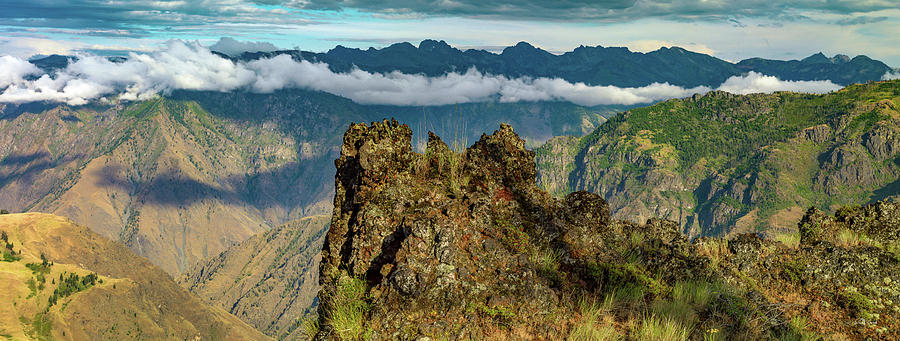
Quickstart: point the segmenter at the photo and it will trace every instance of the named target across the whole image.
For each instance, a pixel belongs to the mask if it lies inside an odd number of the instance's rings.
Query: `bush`
[[[8,210],[4,209],[0,209],[0,215],[5,214],[9,214],[10,212]]]

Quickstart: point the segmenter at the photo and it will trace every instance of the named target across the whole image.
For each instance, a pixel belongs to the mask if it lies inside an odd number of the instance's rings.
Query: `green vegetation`
[[[41,254],[42,263],[27,263],[26,267],[32,271],[32,273],[35,277],[30,279],[27,283],[32,292],[30,296],[36,296],[38,291],[43,291],[46,283],[46,275],[50,273],[53,263],[48,261],[45,255]]]
[[[2,258],[0,258],[0,261],[9,262],[13,262],[21,260],[21,252],[16,252],[14,249],[14,245],[9,241],[7,233],[4,231],[0,231],[0,244],[1,242],[3,247],[0,251],[2,251]]]
[[[613,324],[615,318],[612,314],[612,310],[615,306],[615,298],[614,293],[606,296],[602,304],[597,304],[596,301],[584,298],[579,301],[579,322],[572,329],[567,339],[570,341],[596,341],[619,340],[624,338],[615,328]]]
[[[531,263],[535,265],[538,274],[547,278],[555,285],[559,285],[563,279],[562,275],[559,268],[559,261],[561,257],[559,251],[547,249],[538,249],[531,252],[530,257],[529,256]]]
[[[786,246],[792,248],[797,248],[800,243],[800,233],[796,232],[782,233],[776,233],[774,239],[779,242],[780,242]]]
[[[367,336],[373,332],[366,328],[364,323],[366,314],[370,308],[366,295],[367,285],[363,279],[351,277],[344,272],[339,278],[332,297],[330,299],[326,314],[326,322],[339,337],[342,340],[354,340],[367,339]]]
[[[48,315],[47,317],[46,311],[35,314],[30,320],[24,317],[20,317],[21,324],[29,326],[29,327],[26,331],[29,336],[35,339],[43,341],[46,340],[52,340],[52,321]]]
[[[317,316],[311,315],[303,319],[301,326],[304,337],[305,336],[310,340],[314,340],[316,335],[319,331],[319,326]]]
[[[778,340],[787,341],[817,341],[823,338],[809,330],[809,324],[806,317],[798,315],[792,318],[790,321],[787,332],[782,335]]]
[[[878,320],[878,314],[873,313],[874,305],[870,298],[861,293],[856,287],[848,286],[843,289],[838,295],[839,303],[851,311],[854,317],[860,318],[866,320]]]
[[[559,139],[538,151],[540,173],[561,183],[550,183],[551,191],[558,191],[574,183],[583,187],[574,190],[604,191],[613,188],[636,201],[661,205],[656,211],[678,211],[688,206],[693,216],[681,222],[698,222],[704,236],[718,235],[738,225],[739,218],[748,217],[739,225],[747,231],[763,231],[772,227],[784,228],[797,215],[786,210],[795,207],[829,207],[887,197],[898,184],[896,155],[886,155],[890,160],[874,160],[867,146],[860,146],[857,138],[882,125],[896,132],[897,118],[896,98],[900,95],[900,85],[896,81],[856,85],[833,93],[819,95],[782,92],[741,96],[715,92],[696,98],[667,101],[646,107],[632,109],[612,118],[593,132],[575,142]],[[655,179],[662,175],[684,184],[699,184],[686,190],[690,197],[670,197],[643,181],[652,171]],[[844,170],[847,165],[835,161],[836,153],[865,171],[870,172],[873,180],[860,183],[844,181],[847,176],[824,179]],[[562,164],[547,155],[551,151],[574,149],[563,154],[575,155],[573,164]],[[626,204],[632,215],[653,215],[643,206]]]
[[[520,225],[514,224],[507,220],[497,220],[495,223],[497,229],[495,229],[498,234],[497,238],[499,239],[502,244],[512,251],[523,254],[527,253],[531,247],[530,238]]]
[[[690,334],[689,330],[672,318],[661,318],[652,315],[643,319],[635,328],[632,332],[634,339],[644,341],[664,340],[668,341],[687,340]]]
[[[52,294],[48,299],[49,306],[53,306],[61,299],[78,292],[83,291],[95,285],[98,280],[98,275],[92,273],[82,277],[74,273],[70,273],[66,277],[64,272],[59,275],[59,284]]]
[[[10,212],[8,210],[4,209],[0,209],[0,214],[9,214]]]

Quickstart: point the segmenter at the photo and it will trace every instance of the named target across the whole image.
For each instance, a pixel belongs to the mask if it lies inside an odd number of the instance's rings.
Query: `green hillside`
[[[614,217],[643,221],[653,215],[679,221],[690,235],[714,235],[732,231],[757,231],[795,226],[804,208],[812,205],[827,208],[837,205],[856,204],[895,197],[900,191],[900,114],[900,81],[892,81],[851,86],[832,94],[818,95],[790,93],[760,94],[741,96],[718,92],[626,111],[583,138],[556,138],[540,148],[537,157],[543,185],[557,193],[583,189],[601,194],[610,201]]]

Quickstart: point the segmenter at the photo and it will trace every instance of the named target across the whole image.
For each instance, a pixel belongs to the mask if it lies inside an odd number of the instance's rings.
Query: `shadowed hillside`
[[[226,310],[261,331],[273,337],[290,340],[302,337],[302,321],[315,311],[315,297],[318,290],[318,268],[321,246],[331,216],[314,216],[294,221],[257,235],[196,266],[179,279],[180,284],[210,304]]]
[[[0,105],[0,206],[13,212],[34,211],[61,214],[91,228],[108,238],[121,241],[171,274],[180,274],[201,260],[215,256],[230,246],[255,234],[308,215],[330,213],[333,190],[333,160],[338,156],[341,133],[348,123],[397,115],[425,129],[444,131],[463,140],[503,121],[520,122],[527,127],[534,145],[560,134],[584,134],[599,126],[605,113],[564,103],[480,104],[426,108],[369,107],[332,95],[297,90],[265,94],[204,92],[179,92],[168,97],[127,104],[77,106],[37,104]]]

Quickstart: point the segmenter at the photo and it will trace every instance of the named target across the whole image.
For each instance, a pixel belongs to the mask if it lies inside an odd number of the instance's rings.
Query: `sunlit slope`
[[[180,287],[163,271],[124,247],[62,217],[37,213],[0,215],[0,230],[7,237],[3,243],[4,257],[0,264],[0,281],[5,289],[0,292],[0,334],[15,339],[65,339],[86,340],[109,339],[227,339],[236,340],[265,339],[266,337],[223,310],[207,306]]]
[[[895,199],[900,191],[900,80],[851,86],[831,94],[821,95],[782,93],[739,96],[718,92],[681,100],[671,100],[652,106],[630,110],[614,118],[584,138],[558,137],[537,151],[542,184],[558,193],[582,189],[600,194],[609,200],[614,217],[639,221],[658,216],[678,221],[690,235],[714,235],[723,233],[795,227],[806,207],[815,205],[823,208]]]

